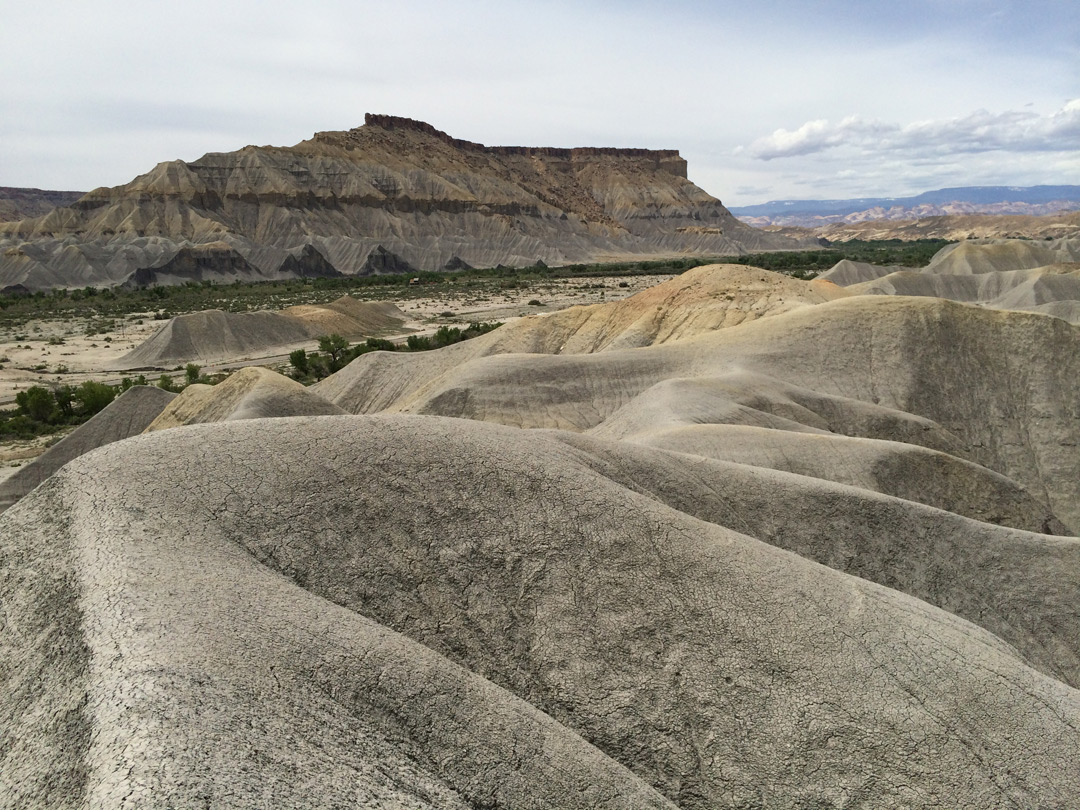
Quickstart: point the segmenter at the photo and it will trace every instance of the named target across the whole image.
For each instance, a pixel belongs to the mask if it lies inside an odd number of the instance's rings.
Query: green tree
[[[163,390],[173,392],[177,390],[172,378],[168,374],[162,373],[158,381],[157,386]]]
[[[365,345],[369,350],[395,351],[397,347],[392,341],[386,339],[376,338],[368,338]]]
[[[60,386],[53,391],[53,395],[57,405],[61,413],[65,419],[70,418],[73,414],[73,404],[75,397],[75,390],[72,386],[64,384]]]
[[[310,368],[309,361],[306,351],[301,348],[290,353],[289,358],[290,363],[296,371],[296,376],[301,377],[306,376],[309,372]]]
[[[81,415],[91,416],[103,410],[116,397],[116,389],[110,385],[93,381],[86,381],[73,391],[73,397],[79,403]]]
[[[340,335],[335,333],[327,336],[323,336],[318,339],[319,349],[330,356],[331,362],[331,369],[335,371],[341,367],[341,362],[349,345],[347,340]]]
[[[56,409],[56,401],[52,393],[47,388],[40,386],[33,386],[16,394],[16,403],[21,413],[38,422],[47,422],[51,420]]]
[[[194,363],[188,363],[185,368],[186,380],[188,384],[192,384],[198,382],[201,370],[200,366]]]

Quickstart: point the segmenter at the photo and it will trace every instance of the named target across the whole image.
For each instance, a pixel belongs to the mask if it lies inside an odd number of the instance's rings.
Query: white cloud
[[[1031,111],[1007,111],[999,113],[978,110],[963,117],[939,120],[916,121],[905,125],[854,116],[848,117],[835,124],[823,119],[809,121],[793,131],[779,129],[770,135],[756,140],[747,148],[739,151],[764,161],[819,153],[835,149],[854,149],[863,153],[908,155],[906,156],[976,153],[996,151],[1019,152],[1049,152],[1075,150],[1080,144],[1080,100],[1071,100],[1059,110],[1045,116]]]

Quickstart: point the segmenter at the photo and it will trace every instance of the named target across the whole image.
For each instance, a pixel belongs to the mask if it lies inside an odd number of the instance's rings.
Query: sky
[[[0,186],[79,190],[123,184],[164,160],[188,160],[253,144],[292,145],[320,131],[360,127],[366,111],[421,119],[456,137],[493,145],[677,148],[688,161],[690,179],[731,206],[775,200],[899,196],[950,186],[1080,184],[1080,3],[1075,0],[759,0],[739,3],[680,0],[461,2],[337,0],[162,3],[120,0],[0,0]]]

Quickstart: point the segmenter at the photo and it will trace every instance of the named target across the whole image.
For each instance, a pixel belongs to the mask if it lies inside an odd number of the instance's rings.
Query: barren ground
[[[13,402],[17,392],[34,385],[77,385],[88,379],[118,382],[124,374],[106,370],[110,364],[147,339],[166,323],[147,312],[115,320],[115,328],[88,336],[94,317],[62,320],[34,320],[13,328],[0,329],[0,406]],[[463,287],[458,291],[426,295],[423,288],[407,288],[395,302],[411,318],[399,334],[432,332],[442,325],[466,324],[472,321],[511,321],[526,315],[555,311],[579,304],[591,304],[621,299],[669,279],[671,275],[556,279],[504,288],[497,284]],[[0,442],[0,481],[15,471],[20,465],[42,453],[50,436],[30,441]],[[230,367],[284,363],[284,357],[280,356],[239,358]],[[384,297],[377,292],[355,291],[353,296],[362,300],[378,300]],[[314,350],[316,342],[296,346]],[[159,372],[147,373],[147,377],[155,380]],[[539,306],[528,301],[541,301]]]

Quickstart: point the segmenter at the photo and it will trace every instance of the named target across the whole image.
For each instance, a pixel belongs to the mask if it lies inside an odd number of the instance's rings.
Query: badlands
[[[527,317],[465,342],[423,353],[370,352],[309,388],[267,369],[248,368],[215,387],[191,386],[178,395],[136,386],[5,484],[0,530],[0,804],[6,807],[766,808],[1068,808],[1080,793],[1080,328],[1076,323],[1076,243],[1062,241],[1031,250],[1011,242],[950,246],[920,273],[846,264],[811,282],[739,265],[705,265],[622,299]]]
[[[0,290],[31,292],[44,289],[269,280],[487,267],[588,262],[680,255],[725,255],[817,245],[813,239],[794,239],[757,230],[735,219],[720,201],[687,179],[687,163],[677,150],[598,148],[490,147],[452,137],[421,121],[368,113],[363,126],[341,132],[322,132],[292,147],[249,146],[234,152],[208,154],[193,162],[165,162],[121,187],[95,189],[72,203],[17,222],[0,223]]]

